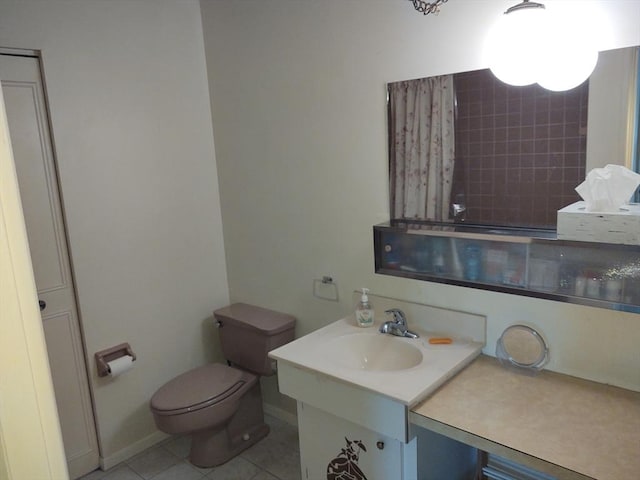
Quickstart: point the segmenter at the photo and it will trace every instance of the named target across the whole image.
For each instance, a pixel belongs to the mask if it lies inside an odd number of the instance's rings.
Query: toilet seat
[[[184,373],[163,385],[153,396],[151,400],[151,409],[158,415],[178,415],[199,410],[216,404],[228,398],[240,390],[248,383],[254,384],[258,377],[240,370],[221,364],[208,364]]]

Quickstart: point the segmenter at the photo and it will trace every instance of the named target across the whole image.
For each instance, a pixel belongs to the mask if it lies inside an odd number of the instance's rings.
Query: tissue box
[[[603,213],[585,211],[585,201],[579,201],[559,210],[557,216],[557,239],[636,245],[640,245],[640,204],[625,205],[619,212]]]

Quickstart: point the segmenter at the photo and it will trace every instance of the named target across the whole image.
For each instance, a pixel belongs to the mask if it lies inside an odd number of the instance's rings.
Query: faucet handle
[[[398,324],[401,325],[406,325],[406,317],[403,311],[397,308],[393,308],[385,311],[386,314],[391,314],[393,317],[393,321]]]

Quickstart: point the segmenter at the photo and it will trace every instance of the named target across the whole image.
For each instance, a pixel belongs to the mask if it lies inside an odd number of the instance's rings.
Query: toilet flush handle
[[[216,320],[215,323],[216,328],[221,328],[223,327],[223,323],[219,320]]]

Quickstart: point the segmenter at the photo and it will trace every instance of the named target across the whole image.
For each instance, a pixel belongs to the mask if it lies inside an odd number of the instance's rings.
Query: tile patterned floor
[[[265,419],[272,429],[267,437],[222,466],[204,469],[193,466],[187,460],[190,442],[188,437],[179,437],[171,438],[106,471],[96,470],[78,480],[253,480],[300,480],[300,464],[297,429],[291,425],[267,415]]]

